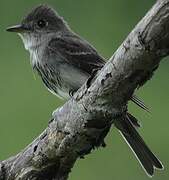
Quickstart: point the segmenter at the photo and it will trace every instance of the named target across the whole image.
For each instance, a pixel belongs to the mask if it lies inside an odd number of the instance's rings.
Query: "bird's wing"
[[[65,37],[61,37],[53,39],[49,42],[48,47],[48,51],[53,54],[57,54],[61,56],[67,63],[75,67],[76,68],[80,69],[86,73],[91,74],[93,74],[92,73],[94,69],[98,69],[104,66],[105,62],[104,60],[90,44],[84,40],[81,39],[77,36],[63,36]]]
[[[67,36],[66,36],[53,39],[49,42],[48,47],[48,52],[54,56],[60,56],[60,60],[61,58],[62,60],[78,69],[79,69],[85,73],[92,75],[95,71],[94,70],[100,69],[104,66],[105,62],[105,61],[90,44],[86,41],[82,39],[75,35],[69,36],[71,35]],[[148,111],[148,109],[141,100],[140,100],[135,96],[134,95],[131,99],[132,101],[140,107]],[[58,60],[55,58],[51,58],[56,60]],[[90,82],[90,77],[89,80]]]

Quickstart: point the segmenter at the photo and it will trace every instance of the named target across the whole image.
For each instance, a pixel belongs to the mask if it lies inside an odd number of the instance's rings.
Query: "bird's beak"
[[[22,33],[30,31],[31,30],[27,27],[23,25],[19,24],[19,25],[12,26],[7,28],[6,31],[11,32]]]

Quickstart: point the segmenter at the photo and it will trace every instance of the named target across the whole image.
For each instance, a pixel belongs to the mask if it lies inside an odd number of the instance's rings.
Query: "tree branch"
[[[113,123],[114,119],[120,115],[126,113],[127,103],[136,88],[144,84],[152,76],[153,72],[159,64],[160,60],[169,54],[169,0],[159,0],[147,14],[139,23],[98,74],[87,82],[74,96],[74,97],[64,104],[64,106],[56,110],[53,114],[49,125],[39,137],[35,139],[32,143],[17,155],[1,162],[0,165],[0,180],[7,180],[20,179],[25,180],[29,179],[38,180],[42,179],[49,180],[55,179],[58,180],[66,180],[70,171],[78,157],[82,157],[92,151],[95,147],[104,146],[104,138],[109,131],[110,127]]]

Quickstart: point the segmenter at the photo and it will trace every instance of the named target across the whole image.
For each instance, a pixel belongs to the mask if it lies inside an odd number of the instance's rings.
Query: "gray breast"
[[[56,95],[57,93],[58,95],[58,89],[62,90],[60,89],[62,89],[62,84],[61,80],[62,81],[60,76],[58,72],[56,75],[56,72],[53,72],[52,69],[51,69],[46,65],[40,64],[38,61],[35,65],[34,63],[34,69],[37,71],[41,78],[43,82],[46,86],[49,91]]]
[[[75,91],[77,91],[84,83],[87,79],[89,77],[78,69],[75,68],[70,65],[66,64],[61,64],[56,67],[56,64],[53,64],[53,66],[50,64],[43,64],[43,65],[37,62],[35,67],[34,67],[38,72],[42,79],[42,80],[50,92],[51,92],[56,95],[58,95],[63,98],[66,99],[70,98],[70,92]]]
[[[42,79],[43,82],[49,91],[56,95],[58,95],[63,98],[66,99],[70,98],[70,92],[78,90],[84,83],[87,79],[89,75],[83,72],[79,69],[69,64],[64,60],[62,58],[59,54],[58,56],[56,51],[55,56],[49,56],[47,52],[45,51],[45,47],[43,43],[42,42],[40,46],[29,46],[29,50],[31,58],[31,63],[33,67],[38,73]]]

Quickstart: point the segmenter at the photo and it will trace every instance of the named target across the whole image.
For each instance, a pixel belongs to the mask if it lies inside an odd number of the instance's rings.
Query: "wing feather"
[[[57,54],[58,54],[69,64],[75,67],[76,68],[80,69],[86,73],[90,74],[91,75],[93,71],[93,69],[99,69],[104,66],[105,62],[104,58],[100,56],[94,48],[86,41],[81,39],[77,36],[73,35],[75,36],[67,36],[56,38],[50,41],[48,45],[48,49],[50,50],[50,53]]]

